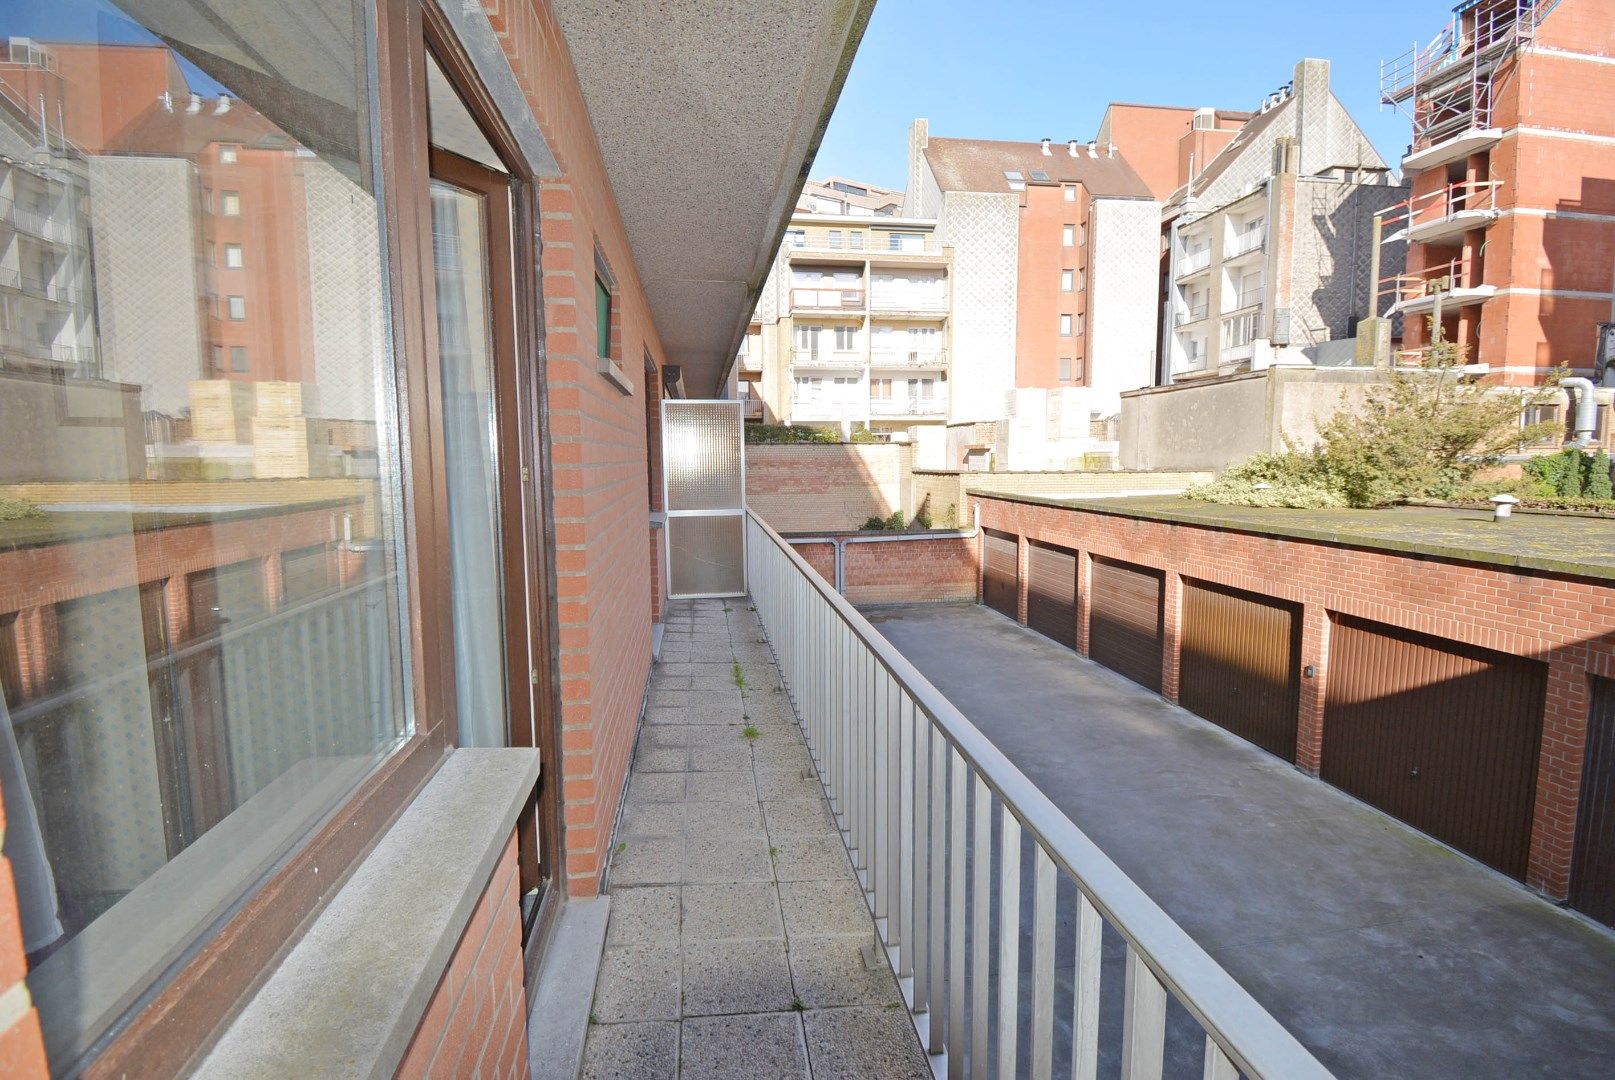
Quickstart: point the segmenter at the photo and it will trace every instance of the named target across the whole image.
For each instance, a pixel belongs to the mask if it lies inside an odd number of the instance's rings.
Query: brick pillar
[[[1029,554],[1029,543],[1025,535],[1017,535],[1017,620],[1024,625],[1027,621],[1027,605]]]
[[[1078,591],[1077,604],[1077,627],[1076,642],[1078,654],[1085,656],[1089,655],[1090,625],[1090,592],[1092,576],[1092,557],[1088,549],[1080,549],[1078,553],[1077,572]]]
[[[284,595],[284,571],[281,553],[274,552],[262,558],[262,587],[267,611],[274,612],[280,609]]]
[[[1526,882],[1556,900],[1567,896],[1586,735],[1586,719],[1590,703],[1585,666],[1567,658],[1551,657],[1549,663],[1548,681],[1539,754],[1538,777]]]
[[[1182,581],[1180,574],[1168,568],[1165,573],[1163,594],[1161,694],[1166,700],[1176,702],[1178,697],[1181,655]]]
[[[1321,605],[1309,604],[1302,608],[1302,632],[1299,662],[1302,668],[1300,687],[1296,751],[1296,764],[1310,774],[1317,775],[1321,768],[1324,707],[1327,688],[1330,623],[1326,610]],[[1305,673],[1310,664],[1315,674],[1309,679]]]

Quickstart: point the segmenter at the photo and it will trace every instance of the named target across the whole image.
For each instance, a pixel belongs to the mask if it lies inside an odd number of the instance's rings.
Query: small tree
[[[1551,421],[1521,428],[1521,411],[1547,401],[1558,381],[1557,372],[1544,387],[1529,391],[1499,391],[1464,375],[1465,348],[1440,340],[1437,333],[1420,369],[1393,369],[1386,382],[1373,386],[1359,409],[1339,411],[1319,429],[1320,444],[1313,452],[1319,472],[1349,506],[1379,506],[1409,498],[1448,496],[1482,470],[1496,465],[1504,454],[1554,431]]]

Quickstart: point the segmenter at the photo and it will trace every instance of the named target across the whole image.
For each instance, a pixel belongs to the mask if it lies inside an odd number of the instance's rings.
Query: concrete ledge
[[[528,1023],[530,1075],[537,1080],[576,1080],[580,1072],[595,984],[599,971],[610,911],[609,895],[590,899],[568,901],[562,911],[540,973]]]
[[[229,1077],[391,1077],[399,1065],[539,774],[538,752],[528,749],[459,749],[454,751],[238,1016],[199,1068],[198,1075]]]

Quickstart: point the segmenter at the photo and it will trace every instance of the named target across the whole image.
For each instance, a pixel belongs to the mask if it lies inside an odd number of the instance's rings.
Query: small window
[[[1059,360],[1059,379],[1062,381],[1070,381],[1072,377],[1072,359],[1069,357],[1061,357]]]
[[[1079,268],[1077,272],[1077,285],[1078,291],[1084,291],[1086,287],[1086,275],[1085,268]]]
[[[1069,247],[1075,245],[1077,227],[1073,224],[1065,224],[1063,227],[1062,239],[1063,245]]]
[[[245,300],[243,296],[234,295],[227,297],[227,306],[228,318],[233,321],[241,321],[245,319]]]
[[[1075,185],[1063,185],[1063,199],[1067,202],[1072,202],[1076,201],[1076,189]]]
[[[243,256],[241,244],[225,244],[225,264],[226,268],[239,269],[243,267]]]
[[[861,231],[853,231],[849,233],[849,241],[850,247],[854,250],[863,250],[865,242],[865,234]]]
[[[229,217],[237,217],[241,214],[240,195],[238,191],[223,191],[221,195],[221,215]]]
[[[1010,189],[1018,191],[1025,189],[1024,175],[1019,171],[1013,170],[1005,170],[1004,175]]]
[[[797,250],[806,247],[806,231],[802,229],[791,229],[786,232],[786,245]]]
[[[1081,245],[1086,245],[1088,237],[1088,227],[1086,222],[1080,224],[1078,243]]]
[[[214,374],[222,373],[224,369],[224,351],[222,346],[214,345],[211,350],[212,358],[212,368]]]
[[[1061,292],[1072,292],[1074,288],[1075,275],[1073,270],[1064,268],[1061,272]]]
[[[609,288],[603,278],[596,274],[595,281],[597,354],[600,358],[610,359],[611,353],[612,296]]]
[[[828,231],[828,240],[830,249],[838,249],[842,247],[842,234],[841,230],[833,229]]]
[[[1037,182],[1046,183],[1050,182],[1050,176],[1046,171],[1040,170],[1033,170],[1030,174],[1032,180]]]
[[[1076,333],[1079,337],[1085,333],[1085,321],[1083,313],[1078,313],[1076,317]]]
[[[219,160],[221,164],[235,164],[238,160],[238,147],[230,145],[225,145],[220,147],[219,154]]]
[[[1073,381],[1080,382],[1084,380],[1085,376],[1084,358],[1078,355],[1073,362]]]
[[[1073,321],[1073,317],[1069,314],[1063,314],[1059,316],[1060,334],[1062,336],[1068,337],[1072,335]]]
[[[247,349],[243,346],[232,346],[230,350],[231,362],[231,371],[238,373],[244,373],[248,371]]]

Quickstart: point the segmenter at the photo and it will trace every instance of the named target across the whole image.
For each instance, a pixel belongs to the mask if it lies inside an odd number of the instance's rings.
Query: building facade
[[[737,367],[745,398],[762,403],[752,412],[753,419],[896,432],[915,426],[940,426],[949,414],[952,253],[937,238],[934,221],[866,210],[826,213],[831,197],[815,194],[799,204],[760,296]],[[890,192],[833,179],[814,186],[846,199],[856,198],[831,185],[880,194],[862,199],[891,207]]]
[[[1213,113],[1197,114],[1194,124],[1210,138],[1205,152],[1224,142],[1206,161],[1190,150],[1183,163],[1193,170],[1164,208],[1169,255],[1161,333],[1161,384],[1261,369],[1276,362],[1333,365],[1354,362],[1354,346],[1344,344],[1372,308],[1370,257],[1373,216],[1402,200],[1407,193],[1330,90],[1328,61],[1308,59],[1296,65],[1293,81],[1265,99],[1262,108],[1228,137]],[[1382,254],[1382,274],[1400,271],[1401,251],[1393,246]]]
[[[216,4],[203,0],[127,0],[114,20],[97,0],[63,0],[50,8],[0,1],[0,427],[0,781],[6,842],[0,872],[0,1070],[9,1075],[527,1075],[530,992],[563,909],[600,890],[647,689],[666,591],[658,420],[663,395],[717,396],[785,217],[872,5],[819,5],[805,51],[800,3],[754,3],[745,37],[727,36],[722,12],[527,0]],[[727,100],[743,118],[724,153],[710,153],[710,118],[644,109],[641,94],[662,101]],[[709,65],[654,69],[643,58],[700,47]],[[727,230],[711,233],[691,189],[726,207]],[[737,88],[730,73],[744,61],[769,73]],[[631,94],[616,72],[638,65]]]
[[[1406,274],[1383,282],[1382,303],[1404,316],[1405,348],[1419,350],[1430,342],[1429,325],[1440,292],[1442,334],[1504,384],[1531,385],[1559,365],[1598,383],[1600,326],[1615,319],[1615,186],[1615,66],[1615,6],[1605,0],[1476,0],[1456,6],[1452,20],[1428,43],[1382,65],[1382,100],[1403,108],[1412,119],[1411,146],[1402,163],[1411,184],[1409,201],[1387,220],[1387,230],[1409,244]]]

